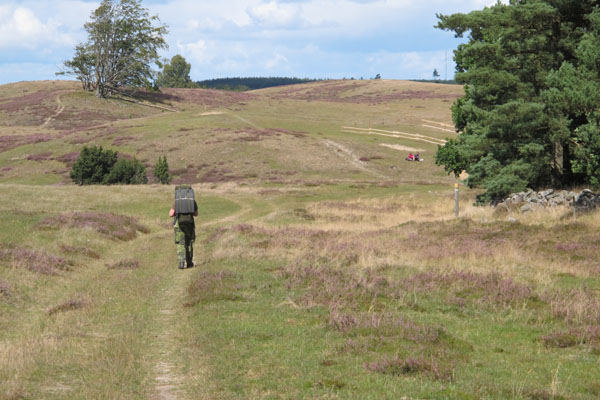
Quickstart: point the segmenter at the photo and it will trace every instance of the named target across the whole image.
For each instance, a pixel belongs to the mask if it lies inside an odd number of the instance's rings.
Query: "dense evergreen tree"
[[[105,178],[110,172],[117,161],[117,152],[108,149],[104,150],[101,146],[92,146],[90,147],[84,146],[70,173],[70,176],[74,182],[80,185],[87,184],[100,184],[104,182]]]
[[[103,181],[104,184],[146,184],[148,180],[145,166],[138,160],[134,158],[130,159],[122,158],[117,161]]]
[[[148,182],[146,174],[146,168],[138,159],[128,159],[124,158],[118,159],[118,152],[108,149],[104,150],[101,146],[84,146],[70,173],[70,176],[74,182],[81,185],[88,184],[144,184]]]
[[[487,202],[500,199],[511,192],[552,185],[561,186],[584,183],[598,184],[600,180],[600,160],[596,155],[600,149],[600,139],[598,107],[600,103],[600,14],[597,0],[511,0],[509,4],[500,4],[466,14],[438,15],[438,28],[455,32],[458,38],[468,32],[468,42],[459,46],[455,52],[457,68],[456,80],[465,85],[465,95],[456,101],[452,108],[454,122],[460,133],[457,140],[452,140],[438,150],[436,162],[450,172],[459,173],[465,169],[468,173],[467,184],[471,187],[481,187],[487,190],[478,200]]]
[[[180,55],[175,55],[170,62],[165,64],[162,71],[158,75],[157,80],[157,84],[159,87],[180,88],[193,88],[198,86],[191,80],[189,75],[191,68],[191,64],[187,63],[184,57]]]
[[[91,21],[83,25],[89,37],[86,42],[78,45],[75,50],[75,58],[64,63],[64,71],[60,73],[75,75],[82,83],[85,90],[94,90],[98,97],[107,97],[124,86],[136,87],[151,87],[154,76],[151,65],[159,61],[158,50],[168,47],[163,37],[167,32],[166,26],[152,26],[159,17],[149,15],[147,10],[141,7],[140,0],[103,0],[100,5],[91,15]]]
[[[162,156],[164,157],[159,157],[154,169],[154,176],[158,179],[161,184],[166,184],[170,183],[172,177],[169,172],[169,168],[166,156]]]

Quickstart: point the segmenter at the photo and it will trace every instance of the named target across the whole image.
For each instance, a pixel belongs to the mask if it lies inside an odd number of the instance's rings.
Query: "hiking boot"
[[[187,268],[191,268],[194,267],[194,263],[192,262],[187,264]]]
[[[184,269],[185,267],[184,262],[182,261],[180,262],[179,263],[178,268],[180,269]]]

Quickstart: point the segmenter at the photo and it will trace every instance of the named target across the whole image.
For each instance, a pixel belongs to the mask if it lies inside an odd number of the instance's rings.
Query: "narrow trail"
[[[324,139],[323,141],[327,147],[335,149],[337,154],[341,156],[355,167],[376,177],[385,179],[389,178],[387,176],[371,170],[365,166],[365,165],[354,152],[350,149],[340,144],[328,139]]]
[[[194,247],[194,258],[195,266],[190,269],[179,270],[176,266],[175,248],[172,242],[172,231],[166,229],[156,234],[162,244],[164,256],[156,263],[162,265],[162,279],[164,279],[164,286],[158,295],[161,299],[157,308],[155,336],[152,345],[156,359],[154,367],[154,394],[151,398],[157,400],[182,400],[190,398],[198,399],[202,397],[197,392],[192,396],[185,391],[184,385],[186,381],[201,381],[206,382],[206,387],[210,386],[209,378],[206,370],[195,370],[188,373],[184,373],[181,353],[183,324],[187,324],[186,309],[182,306],[185,302],[186,290],[196,275],[196,271],[202,268],[209,256],[200,240],[200,234],[206,227],[234,222],[244,215],[252,211],[252,207],[243,204],[240,209],[233,213],[214,220],[205,222],[197,221],[196,229],[197,237]]]
[[[361,128],[341,126],[343,132],[359,134],[375,135],[398,138],[414,140],[415,141],[420,141],[438,145],[444,145],[446,142],[446,140],[420,134],[416,134],[398,131],[390,131],[378,129],[370,128]]]
[[[58,92],[56,99],[58,105],[55,113],[47,118],[40,126],[40,128],[44,128],[64,112],[66,106],[62,103],[61,96],[66,94],[78,92],[76,90],[66,90]],[[176,113],[180,111],[166,107],[130,100],[120,97],[116,97],[115,99],[132,103],[147,107],[155,108]],[[111,125],[120,121],[118,120],[77,129],[77,131],[83,131],[97,129]],[[154,114],[131,119],[127,119],[128,122],[139,121],[156,117],[162,114]]]
[[[64,111],[65,107],[61,100],[62,95],[75,92],[74,90],[69,90],[67,91],[61,91],[61,92],[57,94],[56,99],[58,106],[57,111],[52,115],[48,117],[40,127],[45,128],[51,121],[55,119]]]
[[[156,399],[163,400],[173,400],[185,398],[181,390],[181,385],[184,381],[184,377],[180,375],[178,369],[176,352],[177,346],[177,325],[182,322],[178,314],[183,302],[182,299],[183,293],[189,282],[191,276],[190,271],[176,269],[174,259],[172,263],[167,267],[170,271],[171,279],[159,295],[164,299],[160,308],[157,323],[159,327],[157,338],[155,340],[155,345],[158,350],[158,360],[155,366],[155,383]]]
[[[260,130],[263,128],[258,125],[236,114],[231,114],[233,117],[247,124],[256,129]]]

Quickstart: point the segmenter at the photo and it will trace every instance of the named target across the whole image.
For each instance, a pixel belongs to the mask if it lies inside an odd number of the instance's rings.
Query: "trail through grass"
[[[72,82],[24,83],[0,86],[0,215],[0,400],[29,399],[540,399],[597,399],[600,395],[600,254],[600,213],[574,216],[570,209],[549,209],[528,213],[471,206],[477,192],[460,188],[461,218],[454,218],[453,179],[436,166],[431,155],[446,136],[452,137],[449,105],[462,89],[452,86],[390,81],[330,81],[247,93],[175,89],[147,95],[151,104],[177,109],[177,114],[118,100],[103,101],[79,90],[61,95],[57,109],[57,92],[76,89]],[[76,187],[68,183],[68,171],[82,145],[100,144],[140,158],[149,167],[158,156],[167,154],[176,183],[194,183],[199,205],[194,269],[178,270],[169,211],[174,187],[153,185]],[[426,158],[422,163],[405,163],[403,152],[419,149]]]

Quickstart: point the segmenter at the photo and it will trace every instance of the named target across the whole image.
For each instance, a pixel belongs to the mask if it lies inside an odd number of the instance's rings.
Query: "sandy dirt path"
[[[342,132],[353,133],[372,135],[377,135],[381,136],[399,138],[425,142],[438,145],[444,145],[446,142],[446,140],[424,135],[420,134],[416,134],[398,131],[391,131],[378,129],[368,128],[362,128],[350,127],[342,126]]]
[[[40,127],[44,128],[45,127],[53,120],[55,119],[64,111],[65,107],[61,100],[61,96],[65,94],[67,94],[75,92],[74,90],[70,90],[66,91],[61,91],[61,92],[57,94],[56,99],[58,105],[57,110],[53,115],[48,117]]]
[[[370,170],[359,158],[352,150],[338,143],[328,139],[324,139],[323,141],[327,147],[332,148],[335,152],[335,153],[343,158],[353,166],[361,170],[379,178],[387,179],[388,177],[384,175],[374,171]]]

